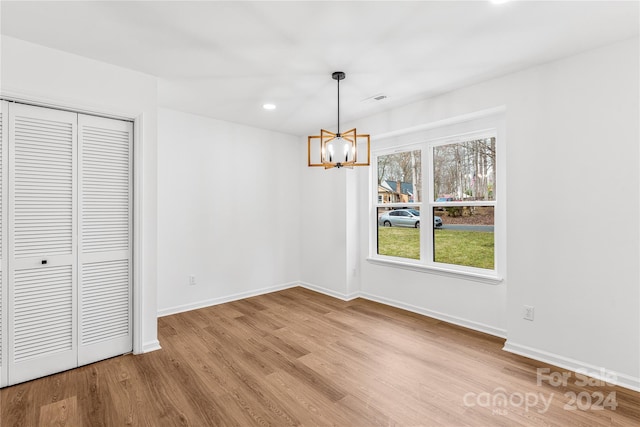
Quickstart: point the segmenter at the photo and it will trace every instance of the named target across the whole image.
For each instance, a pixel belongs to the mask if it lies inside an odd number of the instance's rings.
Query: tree
[[[383,181],[387,181],[409,183],[413,184],[412,192],[413,196],[413,201],[417,202],[421,200],[422,182],[422,171],[421,152],[417,150],[403,152],[380,156],[378,159],[378,184],[381,185]],[[396,188],[392,187],[393,191]]]
[[[434,189],[436,197],[445,196],[454,196],[459,199],[469,197],[478,200],[488,200],[493,198],[493,190],[495,186],[495,138],[488,138],[438,146],[434,147]]]

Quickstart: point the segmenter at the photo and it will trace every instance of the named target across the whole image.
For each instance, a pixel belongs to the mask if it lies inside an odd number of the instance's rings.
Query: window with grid
[[[415,145],[387,148],[373,153],[373,174],[372,179],[374,196],[371,259],[466,273],[474,273],[497,276],[496,259],[496,209],[499,195],[496,190],[498,165],[496,161],[497,139],[495,130],[429,140]]]

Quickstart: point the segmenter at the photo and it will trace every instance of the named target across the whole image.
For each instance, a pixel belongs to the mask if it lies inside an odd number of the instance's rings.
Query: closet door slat
[[[17,115],[14,122],[14,204],[16,224],[21,226],[15,229],[13,249],[17,258],[36,256],[42,254],[72,255],[73,250],[73,242],[72,238],[74,201],[73,199],[74,187],[73,152],[75,142],[73,137],[76,124],[70,121],[36,120]],[[41,226],[42,232],[48,234],[48,238],[35,241],[26,234],[36,225]],[[46,148],[37,156],[24,147],[30,147],[37,144]],[[54,173],[59,180],[49,179]]]

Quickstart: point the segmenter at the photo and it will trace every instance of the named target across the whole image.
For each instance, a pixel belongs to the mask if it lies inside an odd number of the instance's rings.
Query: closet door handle
[[[41,262],[42,265],[46,265],[48,262],[48,260],[44,259],[42,259]]]

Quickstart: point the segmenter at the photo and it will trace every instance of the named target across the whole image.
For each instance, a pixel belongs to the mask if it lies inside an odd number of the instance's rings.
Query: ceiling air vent
[[[387,95],[381,94],[381,93],[369,97],[362,100],[361,102],[365,102],[369,103],[372,102],[376,102],[381,101],[388,98]]]

